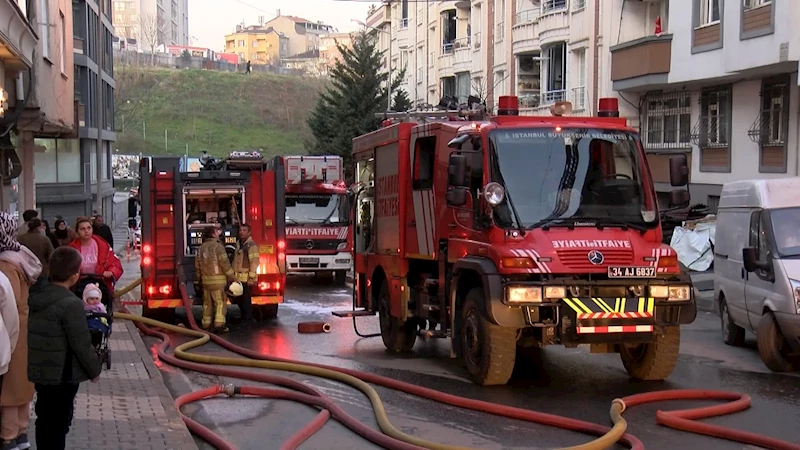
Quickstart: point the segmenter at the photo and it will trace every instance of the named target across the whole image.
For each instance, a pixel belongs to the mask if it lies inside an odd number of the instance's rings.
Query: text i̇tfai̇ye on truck
[[[333,313],[343,318],[379,314],[382,341],[390,351],[410,351],[418,336],[450,338],[451,356],[462,358],[473,381],[482,385],[504,384],[510,379],[516,358],[528,353],[526,349],[556,344],[572,347],[589,343],[592,353],[619,353],[629,375],[642,380],[662,380],[672,373],[679,355],[680,325],[694,322],[696,309],[690,277],[681,271],[675,251],[663,243],[656,193],[640,137],[619,115],[617,99],[601,99],[597,117],[565,116],[572,110],[569,102],[559,102],[551,108],[552,116],[519,116],[517,97],[500,97],[498,115],[489,117],[480,111],[407,113],[390,114],[383,128],[352,140],[356,183],[354,310]],[[670,192],[671,208],[685,208],[688,204],[688,166],[684,155],[670,158],[671,185],[681,187]]]
[[[258,277],[252,295],[253,312],[265,319],[277,315],[278,305],[283,302],[286,276],[285,259],[284,189],[285,185],[284,163],[279,156],[265,161],[259,152],[231,152],[227,159],[221,160],[204,156],[201,160],[202,166],[199,171],[182,171],[182,157],[164,157],[142,158],[140,165],[140,188],[142,227],[142,251],[141,268],[143,281],[141,299],[144,316],[167,322],[174,322],[175,308],[184,306],[178,286],[184,282],[190,301],[194,304],[202,304],[202,292],[195,273],[195,255],[203,241],[203,231],[209,226],[219,226],[222,231],[220,238],[231,258],[236,249],[240,224],[248,224],[259,251]]]

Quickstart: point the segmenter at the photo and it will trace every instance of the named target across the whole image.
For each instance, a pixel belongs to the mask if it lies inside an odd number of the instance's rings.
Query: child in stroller
[[[91,335],[93,345],[101,362],[105,364],[107,369],[111,367],[109,343],[113,318],[113,296],[104,282],[98,276],[83,275],[75,287],[75,294],[82,298],[87,316],[87,322]]]

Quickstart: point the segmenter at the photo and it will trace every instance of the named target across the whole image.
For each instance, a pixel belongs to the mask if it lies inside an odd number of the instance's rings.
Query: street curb
[[[149,351],[146,346],[138,329],[132,322],[126,320],[125,324],[132,337],[137,352],[144,365],[157,392],[156,392],[168,417],[180,417],[180,413],[174,404],[174,399],[165,384],[162,374],[156,366]],[[181,419],[182,428],[181,437],[183,441],[180,449],[199,449],[191,434]]]

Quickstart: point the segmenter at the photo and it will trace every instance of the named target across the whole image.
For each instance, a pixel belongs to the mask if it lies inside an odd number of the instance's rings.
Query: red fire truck
[[[598,117],[568,117],[572,105],[562,101],[551,108],[552,116],[519,116],[517,97],[500,97],[498,114],[490,117],[479,111],[390,114],[383,128],[352,140],[356,179],[354,310],[333,313],[342,318],[379,314],[380,334],[389,351],[410,351],[417,337],[450,339],[451,357],[461,357],[473,381],[481,385],[506,384],[518,355],[530,354],[525,350],[555,344],[572,347],[587,343],[594,353],[619,353],[626,371],[635,378],[653,380],[668,378],[677,362],[681,325],[695,321],[696,309],[690,277],[680,271],[675,251],[663,243],[657,196],[639,135],[619,116],[616,99],[601,99]],[[670,207],[685,207],[688,203],[688,167],[684,155],[670,159],[671,184]]]
[[[287,173],[286,196],[286,235],[287,239],[286,258],[289,272],[313,273],[317,276],[330,275],[341,285],[345,282],[347,272],[352,268],[352,235],[350,227],[350,211],[348,199],[348,191],[344,179],[342,158],[338,156],[288,156],[284,158]]]
[[[194,256],[202,243],[202,231],[211,224],[220,226],[223,231],[222,240],[230,256],[235,252],[239,225],[245,223],[250,225],[253,239],[259,246],[258,282],[253,294],[254,313],[265,319],[277,315],[278,304],[283,302],[285,283],[284,166],[280,157],[265,161],[258,152],[232,152],[227,159],[201,158],[202,168],[198,171],[182,171],[180,157],[166,157],[142,158],[140,165],[140,180],[142,244],[141,270],[143,279],[141,301],[144,316],[168,322],[174,321],[175,308],[183,306],[178,287],[180,282],[185,282],[190,296],[195,303],[202,303],[201,287],[195,283]]]

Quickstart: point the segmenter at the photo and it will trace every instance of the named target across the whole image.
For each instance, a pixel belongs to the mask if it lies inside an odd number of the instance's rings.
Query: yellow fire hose
[[[474,450],[470,448],[432,442],[403,433],[391,424],[377,391],[362,379],[369,379],[374,383],[397,389],[427,398],[450,395],[413,385],[403,386],[405,383],[372,374],[300,362],[270,361],[249,358],[202,355],[190,353],[189,350],[208,344],[213,335],[200,330],[172,325],[134,314],[119,312],[114,312],[114,318],[132,321],[195,338],[174,348],[174,356],[181,360],[210,365],[253,367],[304,374],[342,382],[362,392],[371,402],[380,430],[385,434],[397,440],[423,448],[438,450]],[[618,399],[613,402],[610,409],[611,422],[615,425],[610,429],[598,425],[567,418],[458,397],[450,396],[461,400],[457,402],[450,401],[446,403],[461,403],[473,409],[529,421],[543,423],[602,436],[588,443],[567,448],[561,450],[597,450],[609,448],[619,441],[625,435],[627,424],[622,415],[625,407],[623,402]],[[140,279],[130,285],[115,292],[116,299],[132,290],[141,283]],[[641,441],[627,434],[625,441],[633,448],[639,448]],[[188,309],[187,314],[192,325],[196,327],[192,313]],[[358,378],[345,372],[359,374]]]

